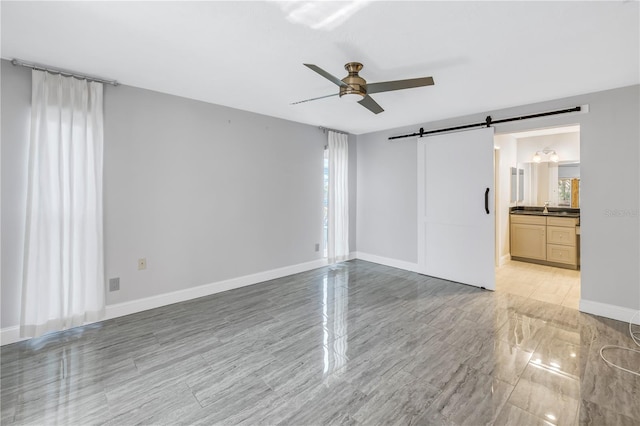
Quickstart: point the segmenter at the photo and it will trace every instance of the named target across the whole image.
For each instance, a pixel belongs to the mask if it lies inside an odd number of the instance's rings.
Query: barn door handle
[[[487,214],[490,214],[489,207],[489,192],[490,188],[486,188],[485,195],[484,194],[485,204],[485,210]]]

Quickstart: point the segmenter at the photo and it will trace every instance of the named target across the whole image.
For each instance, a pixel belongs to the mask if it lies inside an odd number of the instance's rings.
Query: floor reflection
[[[322,314],[323,324],[323,336],[324,368],[323,372],[325,377],[335,372],[339,373],[348,361],[347,355],[348,345],[348,326],[347,322],[348,312],[348,301],[349,296],[348,291],[348,271],[342,271],[338,273],[323,277],[323,310]]]

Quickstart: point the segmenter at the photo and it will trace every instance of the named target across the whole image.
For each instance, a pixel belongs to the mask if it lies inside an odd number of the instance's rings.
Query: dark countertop
[[[555,217],[559,217],[580,218],[580,209],[569,208],[549,207],[548,209],[548,213],[543,213],[543,207],[512,207],[510,210],[510,214],[521,215],[551,216]]]

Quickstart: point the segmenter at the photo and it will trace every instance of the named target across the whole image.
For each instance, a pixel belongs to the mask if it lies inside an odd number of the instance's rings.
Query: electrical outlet
[[[113,278],[109,279],[109,290],[110,292],[117,291],[120,289],[120,283],[119,278]]]
[[[138,259],[138,270],[142,270],[146,269],[147,265],[147,263],[146,258],[142,258]]]
[[[318,243],[316,243],[315,246],[315,252],[319,252],[320,248],[320,244]]]

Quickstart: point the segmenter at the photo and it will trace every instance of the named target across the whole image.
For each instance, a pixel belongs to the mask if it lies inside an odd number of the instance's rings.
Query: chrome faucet
[[[548,201],[547,201],[544,203],[544,207],[543,214],[548,214],[548,208],[547,208],[550,202]]]

